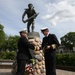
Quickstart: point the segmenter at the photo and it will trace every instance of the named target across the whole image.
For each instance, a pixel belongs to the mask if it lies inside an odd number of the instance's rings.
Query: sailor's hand
[[[46,50],[51,48],[49,47],[51,46],[48,46],[47,45]]]

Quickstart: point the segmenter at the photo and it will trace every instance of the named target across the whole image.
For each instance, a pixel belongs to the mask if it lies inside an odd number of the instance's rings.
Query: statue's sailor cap
[[[43,27],[45,28],[41,28],[41,32],[42,31],[48,30],[48,27]]]
[[[27,35],[27,30],[25,29],[22,30],[18,33],[26,33]]]

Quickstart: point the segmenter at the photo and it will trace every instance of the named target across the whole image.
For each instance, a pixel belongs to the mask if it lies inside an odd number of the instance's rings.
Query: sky
[[[28,4],[31,3],[33,4],[34,8],[35,9],[38,14],[39,12],[39,14],[35,20],[35,32],[39,32],[41,38],[42,40],[43,36],[41,33],[40,29],[44,27],[48,27],[50,32],[51,33],[56,35],[60,42],[60,38],[69,32],[75,32],[75,0],[0,0],[0,25],[1,23],[4,27],[4,30],[7,35],[19,35],[19,31],[25,29],[26,29],[27,25],[27,23],[23,23],[22,20],[22,15],[24,12],[27,7],[28,9]],[[25,19],[27,18],[25,15]]]

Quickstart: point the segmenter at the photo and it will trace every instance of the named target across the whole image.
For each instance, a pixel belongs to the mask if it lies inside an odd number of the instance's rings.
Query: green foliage
[[[6,59],[13,60],[15,58],[16,52],[14,51],[8,52],[10,51],[1,51],[0,54],[0,59],[3,59],[1,60]]]
[[[59,39],[61,39],[61,44],[65,46],[67,48],[71,50],[72,50],[75,45],[75,32],[70,32],[68,33]]]
[[[3,50],[7,51],[6,50],[14,51],[15,50],[16,52],[17,48],[17,44],[19,37],[20,36],[15,36],[17,35],[13,36],[10,36],[6,39],[4,44],[3,45]]]
[[[2,49],[2,46],[5,40],[5,32],[3,30],[4,26],[0,24],[0,49]]]
[[[8,50],[12,51],[15,50],[16,52],[17,48],[17,43],[19,38],[20,37],[16,35],[14,36],[7,36],[3,30],[4,26],[0,24],[0,51],[4,51]]]
[[[56,64],[59,65],[63,65],[66,66],[64,65],[69,66],[75,66],[75,54],[57,54],[56,59]]]

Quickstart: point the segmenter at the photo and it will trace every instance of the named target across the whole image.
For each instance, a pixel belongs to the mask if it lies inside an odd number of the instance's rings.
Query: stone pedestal
[[[40,36],[38,32],[32,32],[28,34],[28,38],[30,42],[34,42],[36,47],[36,50],[32,52],[33,54],[33,58],[34,56],[35,63],[33,67],[35,71],[34,72],[34,75],[45,75],[45,67],[44,56],[43,51],[39,48],[41,48],[41,41]],[[29,74],[29,75],[33,75],[33,74]],[[32,50],[31,49],[31,51],[32,51]]]
[[[40,38],[40,36],[38,32],[31,32],[29,33],[28,34],[28,38],[31,39]]]

